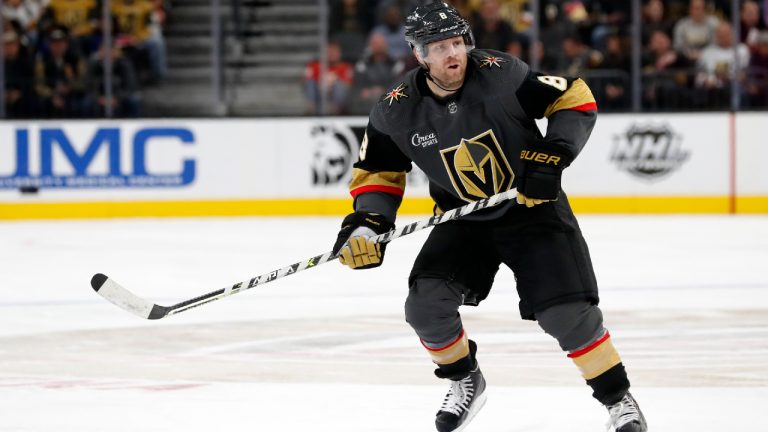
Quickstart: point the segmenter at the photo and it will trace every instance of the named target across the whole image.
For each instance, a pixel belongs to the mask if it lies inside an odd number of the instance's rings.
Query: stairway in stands
[[[213,103],[211,40],[211,13],[210,0],[180,0],[173,1],[165,31],[170,75],[163,84],[143,91],[146,116],[176,117],[181,116],[269,116],[302,115],[304,108],[301,81],[305,64],[316,55],[318,48],[318,0],[221,0],[223,75],[223,103],[220,107]],[[241,25],[236,25],[235,10],[240,18]]]

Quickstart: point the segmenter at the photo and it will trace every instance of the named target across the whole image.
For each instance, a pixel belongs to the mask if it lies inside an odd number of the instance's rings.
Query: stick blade
[[[94,290],[104,298],[122,309],[142,318],[151,320],[163,318],[168,313],[168,308],[163,306],[157,305],[137,296],[113,280],[100,273],[96,273],[91,280],[91,285]]]

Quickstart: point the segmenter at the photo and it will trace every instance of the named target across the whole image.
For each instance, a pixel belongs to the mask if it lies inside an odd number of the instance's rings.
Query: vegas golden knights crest
[[[470,202],[489,197],[493,195],[510,189],[514,179],[514,174],[508,161],[502,151],[501,147],[492,131],[489,130],[477,136],[469,139],[461,139],[460,145],[441,150],[442,158],[455,189],[460,197],[466,201]]]

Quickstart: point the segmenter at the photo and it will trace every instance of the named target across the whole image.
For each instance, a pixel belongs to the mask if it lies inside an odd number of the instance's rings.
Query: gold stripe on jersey
[[[352,179],[349,189],[353,196],[366,192],[383,192],[401,196],[403,195],[405,189],[406,179],[406,172],[383,171],[373,172],[358,168],[353,168],[352,175]]]
[[[596,110],[596,101],[590,89],[582,79],[576,79],[566,91],[561,96],[548,106],[544,114],[547,118],[558,111],[583,107],[592,110]]]

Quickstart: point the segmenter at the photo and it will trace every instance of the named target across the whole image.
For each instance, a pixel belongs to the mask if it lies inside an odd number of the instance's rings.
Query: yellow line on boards
[[[263,199],[259,200],[156,201],[130,201],[74,202],[0,203],[0,220],[109,218],[122,217],[177,217],[200,216],[286,216],[343,215],[352,211],[352,199]],[[724,214],[729,212],[729,198],[725,196],[703,197],[595,197],[578,196],[568,198],[577,214],[605,214],[618,213],[641,214],[675,214],[679,213]],[[768,196],[739,197],[736,201],[737,213],[768,213]],[[398,214],[420,215],[432,214],[433,202],[428,198],[405,198]]]

